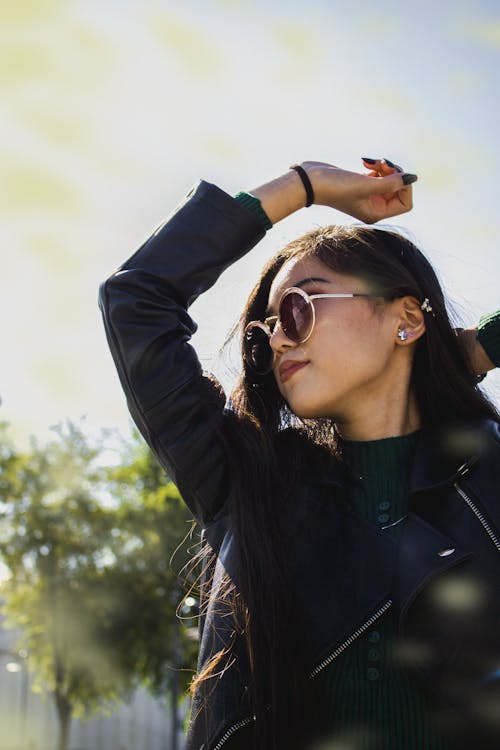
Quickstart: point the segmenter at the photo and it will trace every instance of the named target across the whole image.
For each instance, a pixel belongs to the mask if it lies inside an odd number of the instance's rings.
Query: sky
[[[32,433],[43,438],[50,426],[62,420],[85,418],[89,430],[115,427],[127,435],[131,424],[105,338],[97,302],[98,286],[150,235],[201,177],[232,193],[257,186],[302,160],[323,160],[351,169],[361,169],[360,155],[387,157],[420,176],[414,190],[414,211],[393,221],[406,229],[433,262],[450,297],[467,325],[500,306],[498,193],[500,112],[500,5],[482,0],[405,3],[352,1],[188,0],[173,2],[154,0],[12,0],[0,4],[0,238],[2,250],[1,291],[0,419],[10,422],[10,434],[22,445]],[[217,353],[267,258],[286,242],[317,225],[351,221],[331,209],[312,206],[276,225],[254,251],[224,274],[216,286],[192,305],[192,316],[201,324],[193,341],[205,368],[214,370],[228,387],[227,365]],[[500,373],[487,377],[487,391],[500,403]]]

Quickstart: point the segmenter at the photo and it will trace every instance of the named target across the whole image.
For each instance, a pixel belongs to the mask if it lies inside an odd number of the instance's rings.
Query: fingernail
[[[397,172],[402,173],[403,171],[403,169],[389,160],[385,158],[382,160],[391,168],[397,169],[396,170]]]
[[[367,163],[370,164],[374,164],[378,161],[375,159],[366,157],[362,157],[362,160]]]
[[[402,180],[404,185],[409,185],[417,181],[418,179],[417,175],[409,173],[406,173],[402,175]]]

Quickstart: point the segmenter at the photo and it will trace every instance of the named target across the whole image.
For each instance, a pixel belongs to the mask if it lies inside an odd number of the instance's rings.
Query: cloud
[[[215,133],[205,136],[199,139],[199,144],[203,152],[211,157],[224,160],[230,163],[242,158],[244,151],[242,144],[229,135],[225,134],[218,134]]]
[[[464,19],[454,23],[454,28],[459,35],[475,43],[481,47],[494,49],[500,52],[500,20],[481,21],[469,19]]]
[[[43,45],[22,44],[16,41],[10,44],[2,41],[0,45],[0,85],[3,89],[16,87],[35,78],[39,79],[48,76],[55,70],[52,63],[50,50]]]
[[[170,56],[176,60],[191,77],[200,79],[214,78],[222,71],[224,60],[222,55],[215,45],[210,41],[214,37],[201,27],[197,27],[185,20],[174,17],[171,12],[167,13],[159,10],[147,11],[145,18],[148,29]]]
[[[321,47],[321,42],[317,35],[308,30],[301,24],[281,21],[274,29],[274,39],[283,57],[283,61],[279,75],[281,81],[295,85],[300,82],[311,78],[317,70],[322,52]]]
[[[4,32],[10,26],[22,25],[22,27],[31,22],[35,23],[41,20],[46,20],[55,15],[64,8],[65,4],[64,0],[16,0],[2,3],[2,25]]]
[[[25,242],[26,247],[31,255],[43,262],[44,266],[51,271],[52,279],[46,280],[53,283],[53,273],[58,273],[71,275],[79,273],[85,268],[85,256],[74,247],[73,243],[69,243],[63,233],[58,232],[56,227],[51,227],[49,231],[40,228],[33,232],[27,232]]]
[[[17,114],[19,118],[30,130],[56,146],[81,149],[82,145],[88,141],[89,133],[89,126],[80,115],[64,111],[57,107],[54,96],[53,106],[37,102],[20,103],[17,108]]]
[[[74,215],[80,213],[84,206],[82,191],[78,189],[73,181],[43,167],[11,158],[5,153],[1,156],[2,164],[2,179],[0,183],[0,202],[4,214],[25,214],[30,212],[42,214],[49,212],[61,215]]]

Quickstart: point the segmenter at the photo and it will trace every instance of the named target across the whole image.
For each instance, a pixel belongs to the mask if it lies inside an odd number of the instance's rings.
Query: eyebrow
[[[319,282],[324,283],[330,284],[331,282],[330,280],[320,277],[307,277],[292,285],[295,287],[301,288],[309,283]],[[266,309],[265,317],[271,317],[271,311],[269,307]]]

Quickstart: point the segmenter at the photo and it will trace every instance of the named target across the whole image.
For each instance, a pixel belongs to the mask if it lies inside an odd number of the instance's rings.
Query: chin
[[[332,409],[323,404],[315,402],[307,403],[297,400],[296,398],[295,403],[288,402],[289,407],[296,416],[302,419],[315,419],[334,418],[332,415]]]

